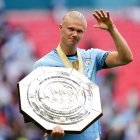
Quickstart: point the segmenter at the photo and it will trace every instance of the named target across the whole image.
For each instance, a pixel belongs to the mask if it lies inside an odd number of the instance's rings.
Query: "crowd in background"
[[[30,39],[27,35],[25,30],[17,26],[13,26],[9,23],[5,17],[4,11],[0,9],[0,140],[42,140],[43,136],[43,131],[33,124],[29,123],[25,124],[23,117],[20,113],[19,108],[19,100],[17,87],[17,83],[24,77],[32,71],[33,66],[34,62],[38,59],[36,55],[35,45],[34,41]],[[102,136],[101,140],[140,140],[140,103],[137,97],[136,91],[130,91],[131,93],[128,99],[128,107],[122,110],[118,106],[113,100],[114,96],[113,93],[115,89],[116,83],[115,85],[116,75],[117,77],[116,71],[111,69],[104,74],[102,72],[98,74],[98,84],[100,88],[102,105],[104,115],[101,119],[102,131]]]
[[[100,82],[99,85],[101,94],[101,98],[103,111],[103,117],[101,118],[102,130],[102,139],[100,140],[140,140],[140,104],[139,99],[135,90],[131,91],[129,92],[131,92],[127,98],[125,102],[129,103],[128,104],[127,108],[120,108],[114,101],[114,96],[113,94],[116,87],[115,81],[117,77],[116,73],[114,70],[110,70],[103,78],[103,80],[100,75],[101,84]]]
[[[6,20],[4,11],[0,11],[0,17],[1,15],[0,24],[0,140],[23,140],[27,138],[30,140],[31,139],[38,140],[42,138],[42,136],[36,128],[37,127],[29,125],[24,124],[24,121],[22,116],[19,111],[19,99],[17,87],[17,83],[31,71],[34,63],[36,59],[34,42],[28,38],[28,37],[25,30],[24,30],[20,27],[15,27],[8,23],[8,21]]]

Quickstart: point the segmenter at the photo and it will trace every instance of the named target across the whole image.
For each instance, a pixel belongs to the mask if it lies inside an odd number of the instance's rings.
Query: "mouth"
[[[73,38],[71,38],[70,41],[74,43],[77,43],[79,41],[77,39]]]

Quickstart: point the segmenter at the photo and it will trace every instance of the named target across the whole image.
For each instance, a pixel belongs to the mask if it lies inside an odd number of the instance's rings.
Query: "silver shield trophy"
[[[100,98],[99,89],[97,85],[92,82],[87,78],[74,69],[69,68],[51,67],[39,67],[33,71],[18,83],[19,96],[20,100],[20,108],[21,112],[25,118],[25,119],[31,121],[40,126],[47,131],[51,131],[56,125],[60,125],[64,129],[66,133],[80,133],[84,130],[90,125],[102,116],[102,112]]]

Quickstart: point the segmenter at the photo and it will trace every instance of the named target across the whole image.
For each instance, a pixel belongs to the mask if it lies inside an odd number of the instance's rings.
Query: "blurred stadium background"
[[[27,0],[29,1],[21,0],[0,0],[0,140],[42,140],[43,136],[43,132],[32,123],[25,124],[22,116],[19,112],[19,103],[17,89],[17,85],[18,81],[31,72],[34,62],[38,59],[57,46],[59,39],[59,30],[58,25],[65,12],[69,10],[79,10],[86,16],[88,23],[88,28],[84,37],[79,46],[86,49],[93,47],[94,48],[100,48],[106,50],[114,50],[115,48],[113,42],[108,33],[92,27],[95,22],[94,18],[92,16],[92,12],[96,9],[104,9],[110,11],[114,22],[123,36],[124,36],[130,46],[134,56],[134,60],[131,64],[121,67],[104,70],[98,73],[97,82],[100,87],[103,112],[103,117],[101,118],[102,132],[102,140],[140,140],[140,81],[139,83],[140,75],[140,58],[139,60],[140,44],[139,38],[140,34],[140,0],[118,0],[114,1],[108,0]]]

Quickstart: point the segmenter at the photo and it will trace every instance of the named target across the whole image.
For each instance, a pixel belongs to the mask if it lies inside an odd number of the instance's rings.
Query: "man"
[[[133,57],[132,53],[127,43],[123,37],[121,35],[111,20],[109,12],[106,12],[102,10],[96,10],[93,14],[94,18],[97,20],[97,24],[93,27],[102,29],[108,31],[114,41],[116,47],[116,51],[105,51],[98,49],[94,49],[92,48],[86,51],[87,50],[80,49],[78,48],[78,44],[84,34],[85,31],[87,26],[87,23],[85,18],[80,12],[76,11],[72,11],[67,13],[64,17],[61,24],[60,25],[60,31],[61,35],[60,42],[58,45],[58,47],[46,55],[35,63],[34,68],[41,66],[63,67],[67,67],[74,68],[87,77],[92,81],[95,82],[96,72],[104,68],[109,68],[124,65],[129,63],[132,61]],[[94,123],[88,128],[83,132],[80,134],[63,134],[65,133],[63,129],[58,125],[55,126],[50,135],[46,133],[45,134],[46,138],[48,139],[52,139],[59,138],[63,140],[99,140],[100,134],[100,128],[99,121],[97,121]]]

